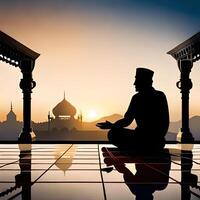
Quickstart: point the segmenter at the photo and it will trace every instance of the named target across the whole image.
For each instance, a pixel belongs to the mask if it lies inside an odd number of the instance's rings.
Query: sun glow
[[[86,118],[87,118],[88,121],[94,121],[98,119],[99,117],[96,111],[94,110],[90,110],[87,114]]]

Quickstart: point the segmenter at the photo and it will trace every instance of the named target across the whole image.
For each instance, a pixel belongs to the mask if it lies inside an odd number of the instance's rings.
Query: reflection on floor
[[[192,200],[200,198],[200,144],[182,146],[169,144],[165,146],[165,151],[156,154],[142,155],[138,155],[128,152],[121,152],[112,145],[94,144],[38,144],[28,145],[6,144],[0,144],[0,199],[21,199],[25,200],[34,199],[63,200],[61,199],[78,200],[100,200],[104,199],[111,200],[131,200],[135,199],[140,200],[148,200],[152,199],[159,200],[165,200],[170,199],[179,200]]]

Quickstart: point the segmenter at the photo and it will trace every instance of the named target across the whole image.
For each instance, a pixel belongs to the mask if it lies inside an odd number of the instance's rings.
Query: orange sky
[[[165,53],[175,46],[197,32],[184,32],[184,26],[176,26],[175,22],[164,24],[156,22],[152,25],[147,22],[139,23],[135,19],[131,20],[108,13],[89,13],[79,10],[66,12],[55,13],[51,10],[27,12],[13,9],[9,16],[5,18],[6,14],[5,10],[0,13],[0,18],[1,30],[12,36],[42,55],[37,60],[33,75],[37,85],[32,94],[32,119],[35,121],[46,121],[48,112],[62,99],[64,90],[66,93],[66,99],[76,107],[78,112],[82,111],[84,120],[91,120],[87,114],[91,111],[96,111],[98,117],[109,115],[115,113],[124,114],[130,101],[131,97],[135,92],[132,84],[136,67],[147,67],[155,71],[154,80],[154,87],[165,92],[167,96],[169,104],[171,121],[180,120],[180,94],[175,85],[179,78],[179,72],[175,60]],[[0,91],[2,91],[0,102],[0,120],[4,120],[12,100],[15,113],[17,113],[19,121],[21,120],[22,110],[22,94],[18,85],[21,78],[21,74],[19,69],[7,65],[1,62]],[[199,105],[200,99],[200,82],[199,84],[200,71],[198,68],[199,63],[196,62],[191,74],[194,87],[191,92],[190,107],[191,105],[190,115],[200,115],[200,109]]]

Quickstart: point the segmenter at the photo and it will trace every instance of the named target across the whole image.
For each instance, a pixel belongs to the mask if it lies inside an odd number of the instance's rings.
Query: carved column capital
[[[191,60],[187,59],[182,59],[184,60],[178,60],[178,66],[181,73],[190,73],[193,66],[193,62]]]

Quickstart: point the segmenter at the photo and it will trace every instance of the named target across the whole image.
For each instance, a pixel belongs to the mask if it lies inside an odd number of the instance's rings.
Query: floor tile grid
[[[14,160],[14,161],[7,163],[5,163],[5,160],[3,160],[2,165],[0,167],[0,171],[3,171],[1,170],[8,171],[10,170],[5,170],[3,169],[7,166],[8,168],[9,166],[11,170],[10,171],[15,171],[18,172],[20,171],[19,162],[19,156],[20,152],[18,147],[12,147],[15,145],[10,145],[10,148],[12,148],[12,152],[16,152],[14,153],[12,158],[9,159],[13,160]],[[15,179],[13,179],[9,181],[1,181],[1,184],[8,184],[6,191],[5,189],[1,190],[1,192],[0,196],[3,197],[3,196],[8,194],[12,191],[14,191],[11,189],[16,187],[13,187],[13,184],[15,184]],[[10,149],[8,148],[6,148],[6,151],[4,148],[0,148],[0,154],[2,149],[3,151],[4,152],[8,153]],[[14,169],[12,170],[13,166],[14,164],[14,168],[15,168],[17,165],[18,169]],[[25,155],[28,153],[23,152],[25,153],[21,153]],[[33,151],[31,152],[34,152],[34,148],[32,149]],[[30,165],[30,163],[26,163],[29,165]],[[19,191],[19,189],[16,190]],[[32,172],[32,169],[31,170]],[[15,175],[14,176],[15,178]]]
[[[85,149],[84,147],[83,149]],[[94,149],[94,148],[93,147],[93,149]]]
[[[4,190],[0,192],[0,197],[2,198],[12,192],[16,190],[17,190],[17,188],[13,181],[5,181],[2,183],[1,181],[0,183],[5,184],[7,182],[9,182],[9,186],[7,187],[5,188],[7,189],[2,189]],[[4,168],[3,167],[7,166],[11,165],[10,166],[19,162],[19,153],[15,154],[17,156],[17,160],[16,158],[14,159],[10,159],[12,160],[8,163],[9,162],[4,162],[7,160],[3,160],[5,161],[3,162],[0,161],[1,165],[0,163],[0,170]],[[8,148],[7,146],[5,150],[5,148],[0,148],[1,151],[3,149],[4,152],[9,152],[10,148],[12,148],[12,149],[15,153],[20,151],[18,150],[20,149],[13,147],[13,145],[9,145],[10,147]]]
[[[186,156],[182,156],[179,154],[180,155],[172,154],[170,155],[177,158],[179,158],[179,160],[181,160],[181,158],[186,159],[184,160],[188,160],[188,162],[190,161],[194,164],[196,164],[199,168],[197,169],[191,169],[195,171],[200,171],[200,166],[200,162],[196,160],[200,160],[200,153],[197,153],[199,154],[195,154],[197,155],[192,157],[193,158],[189,158]],[[187,163],[183,164],[184,163],[180,164],[182,163],[179,161],[180,162],[172,160],[171,162],[175,164],[180,166],[181,168],[181,164],[182,166],[184,165],[188,165]],[[194,156],[194,153],[193,154]]]
[[[176,154],[170,153],[171,156],[179,158],[179,161],[182,157],[183,158],[194,163],[198,165],[200,165],[200,163],[196,161],[200,156],[199,150],[196,150],[200,148],[196,148],[196,145],[195,145],[194,144],[194,149],[192,151],[193,156],[194,154],[198,157],[194,158],[194,155],[192,159],[187,157],[188,156],[181,156],[180,154]],[[189,191],[195,196],[199,198],[200,198],[200,195],[196,193],[191,190]],[[178,162],[171,160],[171,162],[175,164],[180,166],[181,168],[181,164],[182,166],[184,165]],[[169,171],[179,171],[180,173],[184,171],[184,170],[178,169],[172,169]],[[200,170],[200,168],[196,169],[192,169],[192,171],[196,171],[199,172]],[[182,183],[181,182],[176,180],[178,184],[182,185]],[[189,155],[191,153],[186,153],[188,152],[184,153],[185,155]],[[173,179],[173,177],[168,177],[171,179]],[[183,164],[185,165],[190,165],[188,164]],[[200,183],[200,180],[197,182]],[[185,171],[186,173],[187,171],[187,170]],[[199,187],[200,189],[200,186],[198,186]]]
[[[38,176],[39,177],[35,179],[31,184],[32,187],[47,171],[49,171],[50,168],[64,155],[73,145],[70,145],[70,147],[66,149],[62,155],[54,162],[41,174]],[[10,200],[14,199],[23,193],[22,192],[22,191],[21,191],[16,194],[12,196],[7,200]],[[19,159],[18,160],[19,162]]]
[[[62,156],[66,154],[66,152],[70,150],[73,145],[72,143],[70,146],[71,147],[69,147],[62,153],[60,157],[58,157],[58,159],[50,165],[48,169],[47,169],[37,178],[36,179],[32,184],[33,184],[39,180],[48,170],[50,170],[53,165],[55,165],[56,161],[57,163],[59,159],[61,159]]]
[[[183,184],[182,183],[174,178],[174,177],[166,175],[170,178],[169,179],[173,180],[175,184],[179,185]],[[196,192],[194,192],[191,190],[190,190],[193,195],[199,198],[200,198],[200,194],[199,196]],[[178,165],[182,166],[180,164],[172,160],[173,163],[177,165]],[[160,173],[161,173],[163,172],[156,170],[158,169],[153,169]],[[199,163],[193,160],[192,160],[194,163],[199,164]],[[175,171],[177,171],[181,172],[180,169],[176,169]],[[147,164],[144,165],[146,165],[151,168],[151,166]],[[178,156],[176,155],[170,154],[172,155],[170,156]],[[197,168],[196,171],[199,171]],[[179,157],[180,159],[180,154]],[[162,174],[165,175],[167,174]],[[116,181],[115,183],[117,183]],[[187,160],[187,157],[186,158]]]
[[[99,158],[97,145],[96,143],[96,148],[77,148],[77,151],[75,152],[80,152],[75,156],[80,155],[80,157],[75,159],[73,157],[73,161],[76,160],[78,161],[74,162],[73,163],[64,161],[63,164],[71,164],[79,166],[81,166],[80,168],[76,169],[67,169],[67,171],[99,171],[99,168],[88,168],[82,167],[83,165],[87,166],[88,165],[92,165],[96,166],[99,165]],[[97,181],[65,181],[67,180],[63,181],[62,180],[58,181],[55,181],[55,182],[56,183],[101,183],[103,182]],[[92,153],[96,153],[97,155],[97,157],[95,158],[88,159],[88,156],[90,156],[91,151],[88,150],[91,149],[92,149]],[[54,164],[54,165],[62,158],[66,155],[67,155],[68,151],[66,151],[66,153],[61,156]],[[58,169],[52,169],[52,167],[47,171],[61,171]],[[37,179],[37,183],[52,182],[54,181],[38,181]],[[90,161],[90,162],[80,162],[80,160],[84,160],[83,161],[86,159]],[[85,158],[79,158],[83,155],[87,157]],[[91,162],[93,160],[97,160],[97,162]],[[83,153],[83,152],[88,154],[81,154],[80,153]],[[87,149],[87,152],[85,152],[85,149]]]
[[[76,156],[79,155],[81,156],[75,160],[79,161],[82,160],[83,160],[87,158],[88,161],[89,160],[94,160],[92,159],[88,159],[88,156],[90,156],[91,151],[92,153],[97,152],[98,157],[96,159],[99,161],[96,163],[92,163],[90,162],[86,163],[76,162],[72,164],[74,164],[83,165],[88,164],[92,165],[90,164],[97,164],[99,165],[99,169],[94,169],[92,170],[99,171],[99,174],[102,172],[99,170],[101,166],[100,159],[99,159],[100,157],[97,144],[95,146],[97,147],[93,148],[80,148],[78,147],[76,152],[78,152],[78,154],[76,154]],[[104,198],[105,200],[107,199],[105,195],[105,190],[103,184],[104,184],[101,178],[101,181],[95,181],[97,182],[91,181],[93,182],[89,181],[59,181],[55,183],[79,183],[83,184],[94,183],[101,183],[102,185],[102,194],[104,190]],[[38,181],[37,179],[36,183],[48,183],[46,182],[50,183],[52,181]],[[75,169],[77,170],[84,171],[82,170],[86,170],[93,171],[90,169],[83,169],[83,167],[80,167],[80,169]],[[74,170],[66,169],[69,171]],[[87,157],[85,158],[81,157],[82,156]],[[65,162],[64,164],[70,164]],[[82,154],[83,153],[85,154]]]
[[[136,160],[138,161],[134,163],[137,164],[143,164],[152,169],[157,171],[159,173],[162,173],[164,175],[166,175],[161,172],[162,171],[158,171],[156,169],[151,167],[151,164],[156,164],[154,162],[152,163],[150,162],[146,163],[142,160]],[[174,180],[176,183],[177,181],[177,180],[173,178],[171,179]],[[180,169],[175,169],[175,171],[180,171]],[[151,157],[154,158],[156,157]],[[115,170],[117,169],[112,169]],[[177,164],[176,162],[175,164]],[[159,163],[158,162],[158,164],[159,164]],[[169,176],[169,178],[170,178],[170,177]],[[121,183],[122,183],[122,182],[121,181]]]
[[[87,151],[85,152],[89,152],[91,151]],[[83,149],[84,149],[84,148],[83,147]],[[93,149],[94,149],[94,148],[93,147]],[[87,154],[86,153],[86,155],[87,155]]]
[[[101,166],[100,159],[99,159],[100,157],[97,144],[96,143],[96,148],[91,148],[91,149],[85,148],[77,148],[77,150],[76,152],[80,153],[78,154],[76,154],[76,156],[80,154],[81,156],[75,160],[82,160],[86,159],[88,160],[92,160],[93,159],[88,159],[88,156],[90,156],[91,150],[92,150],[92,155],[95,151],[97,154],[97,158],[94,158],[98,160],[98,162],[96,163],[90,163],[92,162],[84,163],[78,162],[74,163],[82,166],[86,164],[97,164],[99,165],[99,169],[92,169],[99,172],[100,175],[101,171],[99,170]],[[86,185],[84,184],[93,183],[100,183],[102,184],[102,194],[104,193],[103,197],[105,200],[107,199],[105,195],[105,189],[103,185],[104,184],[101,178],[101,181],[86,181],[88,180],[82,181],[62,181],[60,180],[56,182],[57,184],[60,183],[66,183],[64,184],[73,183],[80,183]],[[52,181],[38,181],[35,183],[49,183]],[[80,167],[80,169],[75,169],[81,171],[86,170],[93,171],[90,169],[83,169],[83,167]],[[71,169],[67,169],[67,171],[74,171]],[[85,158],[80,158],[84,155]],[[65,162],[64,162],[64,164],[70,164]],[[84,150],[87,149],[87,151]],[[84,154],[81,154],[82,153],[84,153]],[[101,191],[99,191],[100,192],[101,194]],[[86,155],[85,153],[87,153]],[[67,155],[67,152],[66,153]]]
[[[159,173],[160,173],[168,177],[175,182],[173,183],[176,184],[178,183],[180,186],[180,182],[179,182],[175,179],[174,178],[169,176],[165,174],[160,171],[156,170],[156,169],[151,167],[151,164],[150,166],[148,162],[148,164],[143,162],[144,161],[139,161],[138,159],[138,163],[142,163],[148,167],[158,172]],[[117,181],[113,181],[115,182],[110,181],[106,181],[104,182],[103,178],[102,177],[102,181],[105,185],[105,183],[107,184],[117,184],[124,183],[124,181],[119,181],[121,182]],[[106,189],[105,191],[105,199],[107,195],[106,193]],[[99,157],[103,159],[102,156],[102,155]],[[103,163],[102,161],[101,163]],[[133,184],[135,184],[134,182]]]
[[[105,186],[103,175],[102,170],[102,165],[101,158],[100,147],[98,143],[98,152],[99,162],[100,172],[102,184],[104,196],[104,200],[107,200],[107,196]]]
[[[197,159],[194,160],[193,156],[192,159],[187,157],[188,156],[182,156],[179,154],[172,154],[171,152],[171,156],[174,156],[180,159],[182,158],[192,162],[193,163],[198,164],[196,165],[200,165],[200,163],[196,161]],[[200,198],[200,187],[199,185],[196,187],[190,188],[190,193],[194,195],[195,197]],[[193,152],[198,152],[195,150],[200,148],[196,148],[196,145],[195,145],[193,150],[192,150],[192,154],[194,154]],[[181,164],[172,160],[170,161],[177,165],[180,165],[181,167]],[[178,181],[177,180],[178,185],[179,183],[181,187],[182,183],[183,182]],[[184,172],[181,170],[182,169],[178,170],[181,174],[181,171]],[[195,171],[200,171],[200,169],[196,169]],[[183,153],[187,155],[188,154],[190,153]],[[198,181],[197,184],[200,183],[200,181]],[[199,152],[197,155],[200,156]],[[174,177],[170,177],[168,178],[172,178]],[[186,163],[185,165],[187,165]]]
[[[34,158],[32,154],[32,160],[37,159],[35,160],[40,160],[40,159],[35,157],[34,155]],[[85,156],[89,157],[91,156],[88,154],[84,154]],[[81,160],[81,158],[76,159],[78,158],[74,158],[74,160]],[[92,158],[87,158],[92,160],[93,159],[92,156],[91,157]],[[42,158],[42,160],[48,159],[46,158]],[[88,152],[92,153],[89,151],[88,151]],[[83,155],[82,153],[81,157]],[[198,161],[197,164],[199,164]],[[43,155],[42,153],[41,156]],[[44,155],[46,155],[45,153]],[[78,162],[77,164],[79,164]],[[93,147],[93,149],[94,149],[94,148]],[[34,153],[35,155],[35,152]],[[48,152],[47,151],[47,153],[48,153]],[[78,154],[77,153],[77,155],[78,155]],[[84,159],[83,158],[83,160],[84,160]],[[41,163],[41,162],[40,161],[40,163]]]
[[[93,149],[95,149],[94,147]],[[83,149],[84,149],[84,148],[83,147]]]
[[[8,156],[10,155],[5,155],[5,159],[1,158],[0,159],[0,169],[4,167],[5,166],[14,164],[19,162],[19,150],[16,146],[16,148],[12,147],[7,148],[9,147],[4,148],[0,147],[0,156],[2,151],[1,152],[2,148],[4,153],[5,151],[7,153],[11,151],[7,151],[11,149],[14,150],[11,152],[14,152],[13,156],[17,156],[17,159],[15,159],[12,161],[8,163],[6,162],[5,164],[5,161],[3,163],[2,160],[8,160],[9,160],[7,156]]]

